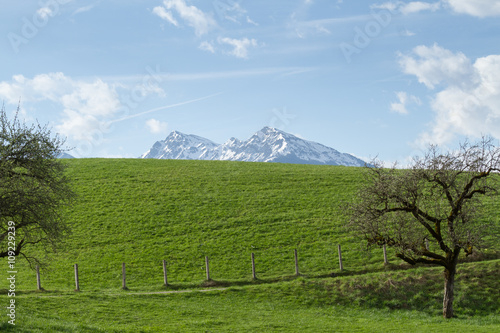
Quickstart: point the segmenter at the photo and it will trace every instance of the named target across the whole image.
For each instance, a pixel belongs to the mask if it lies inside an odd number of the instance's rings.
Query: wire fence
[[[93,289],[103,287],[101,282],[92,285],[98,271],[112,271],[111,277],[113,281],[108,284],[118,288],[118,284],[121,283],[121,289],[127,290],[131,286],[135,287],[145,285],[139,282],[146,277],[148,281],[158,281],[158,286],[170,286],[177,283],[183,283],[203,280],[204,282],[240,279],[250,280],[269,279],[276,279],[293,276],[327,274],[336,275],[332,272],[343,272],[347,269],[359,269],[371,264],[389,264],[389,256],[384,245],[381,251],[373,251],[344,248],[340,245],[334,246],[336,254],[329,250],[329,255],[325,255],[319,258],[308,248],[303,251],[285,249],[281,250],[252,252],[248,255],[233,255],[227,256],[232,260],[224,260],[220,257],[207,255],[202,258],[198,256],[190,260],[173,256],[168,259],[152,262],[122,262],[120,266],[113,263],[113,267],[96,267],[92,270],[77,263],[73,265],[74,291],[81,291],[81,280],[85,281],[86,289]],[[70,269],[54,281],[50,281],[50,273],[45,277],[36,265],[36,289],[44,290],[42,283],[49,283],[52,288],[56,285],[66,287],[70,284],[69,279],[73,280],[68,273]],[[360,259],[354,260],[347,260],[347,267],[345,258],[359,257],[361,255],[364,259],[360,267]],[[349,263],[358,264],[350,267]]]

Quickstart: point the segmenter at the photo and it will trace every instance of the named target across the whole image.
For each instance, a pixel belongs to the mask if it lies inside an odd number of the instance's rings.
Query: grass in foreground
[[[3,331],[20,332],[489,332],[500,330],[500,309],[498,283],[500,264],[499,260],[487,262],[460,265],[455,304],[457,317],[448,321],[440,317],[442,292],[441,269],[424,267],[413,269],[322,279],[298,278],[292,281],[271,284],[231,288],[207,292],[198,291],[187,293],[145,294],[120,291],[71,293],[65,292],[24,293],[18,296],[18,324],[15,330],[5,324],[0,327]],[[5,302],[8,297],[2,296],[0,301]]]

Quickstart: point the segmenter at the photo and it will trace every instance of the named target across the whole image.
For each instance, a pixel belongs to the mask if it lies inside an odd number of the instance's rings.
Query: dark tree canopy
[[[0,124],[1,128],[0,137],[0,258],[9,256],[13,254],[8,244],[8,231],[9,221],[14,221],[16,246],[15,255],[22,255],[31,262],[39,260],[28,253],[30,244],[39,244],[54,248],[64,234],[68,231],[61,214],[61,208],[73,198],[73,193],[64,174],[64,164],[56,158],[62,151],[64,141],[56,136],[52,137],[50,130],[37,124],[30,126],[20,122],[17,113],[13,121],[9,120],[4,107],[0,111]]]
[[[394,248],[399,258],[413,265],[419,263],[439,265],[445,267],[445,296],[443,313],[446,318],[452,317],[453,285],[459,254],[471,255],[476,249],[480,249],[492,235],[495,225],[480,216],[482,203],[481,197],[495,195],[498,190],[498,182],[500,167],[500,148],[495,146],[492,138],[483,138],[480,142],[474,143],[464,142],[457,151],[443,153],[435,146],[431,146],[424,157],[414,159],[407,169],[383,168],[379,162],[374,162],[374,167],[367,168],[368,182],[359,192],[355,202],[349,206],[351,215],[350,228],[372,245],[386,245]]]

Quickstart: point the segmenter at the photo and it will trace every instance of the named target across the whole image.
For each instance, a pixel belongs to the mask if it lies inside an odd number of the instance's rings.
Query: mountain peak
[[[214,150],[218,145],[210,140],[191,134],[187,134],[177,131],[173,131],[167,136],[165,140],[156,142],[151,149],[142,155],[141,158],[173,159],[198,159]]]
[[[191,134],[187,135],[174,130],[165,140],[156,142],[150,150],[140,157],[144,158],[173,159],[223,160],[262,162],[274,162],[304,164],[324,164],[331,165],[364,166],[365,162],[351,155],[341,153],[334,149],[315,142],[304,140],[296,136],[275,128],[266,126],[245,141],[240,140],[233,137],[221,145],[215,143],[207,139]]]
[[[267,135],[285,134],[288,134],[276,128],[267,126],[263,128],[260,131],[258,131]]]
[[[183,133],[176,130],[174,131],[173,131],[168,135],[166,139],[177,139],[186,137],[187,135]]]

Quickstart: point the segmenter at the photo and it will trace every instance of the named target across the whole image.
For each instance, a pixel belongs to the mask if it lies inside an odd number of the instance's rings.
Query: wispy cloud
[[[146,121],[146,126],[151,133],[156,134],[163,134],[167,132],[168,128],[168,124],[167,122],[163,122],[155,119],[150,119]]]
[[[166,10],[164,7],[158,6],[153,9],[153,13],[175,26],[177,27],[180,25],[179,24],[175,18],[173,16],[172,12]]]
[[[471,15],[477,17],[487,17],[500,16],[500,2],[497,0],[445,0],[443,2],[450,6],[455,12],[465,14]]]
[[[202,50],[207,51],[211,53],[215,53],[215,48],[212,42],[204,41],[200,44],[199,48]]]
[[[155,108],[135,114],[129,115],[110,121],[109,124],[110,124],[127,120],[139,117],[148,114],[156,112],[163,110],[169,109],[193,103],[211,98],[215,97],[219,95],[223,94],[223,92],[218,92],[220,93],[213,94],[206,96],[177,103],[163,106]]]
[[[408,105],[413,103],[418,105],[422,104],[419,98],[415,96],[409,94],[405,92],[398,92],[396,93],[398,100],[398,102],[392,103],[390,109],[394,112],[401,114],[408,114],[409,112],[407,108]]]
[[[180,26],[179,21],[174,16],[174,12],[189,26],[193,28],[197,36],[201,36],[208,33],[212,29],[218,25],[211,15],[204,12],[195,6],[193,5],[189,5],[183,0],[163,0],[163,6],[158,6],[153,9],[153,13],[175,26]]]
[[[408,30],[409,29],[404,29],[400,31],[400,35],[406,37],[411,37],[416,35],[417,34],[413,32]]]
[[[226,44],[233,47],[233,49],[227,53],[239,58],[248,59],[248,51],[250,47],[257,47],[258,45],[257,40],[253,39],[246,38],[238,39],[234,39],[226,37],[218,37],[218,44]]]
[[[42,7],[38,9],[37,12],[36,12],[39,17],[44,20],[48,19],[50,17],[54,16],[54,13],[50,7]]]
[[[416,13],[423,11],[438,11],[441,7],[441,1],[431,3],[427,2],[416,1],[407,3],[400,1],[390,1],[380,4],[376,4],[371,6],[371,8],[386,9],[395,12],[399,12],[405,15]]]
[[[238,2],[230,0],[231,1],[214,1],[213,6],[217,14],[221,20],[227,20],[234,23],[240,23],[243,19],[244,21],[245,15],[248,19],[247,12]]]
[[[500,16],[500,2],[497,0],[443,0],[435,2],[431,2],[415,1],[411,2],[395,1],[390,1],[379,4],[372,5],[371,8],[386,9],[395,12],[399,12],[404,15],[407,15],[417,13],[424,11],[436,11],[440,9],[450,9],[456,13],[465,14],[481,18],[484,17]]]
[[[232,79],[265,76],[273,76],[296,75],[317,70],[317,67],[298,67],[267,67],[239,70],[223,71],[203,72],[181,73],[161,73],[155,74],[156,78],[162,82],[195,81]],[[134,84],[134,82],[142,82],[144,75],[124,75],[122,76],[104,76],[100,78],[106,82],[109,82],[117,84],[130,86]]]
[[[85,7],[80,7],[73,12],[73,15],[75,15],[90,11],[91,10],[97,5],[95,4],[90,4],[92,5],[83,6]]]

